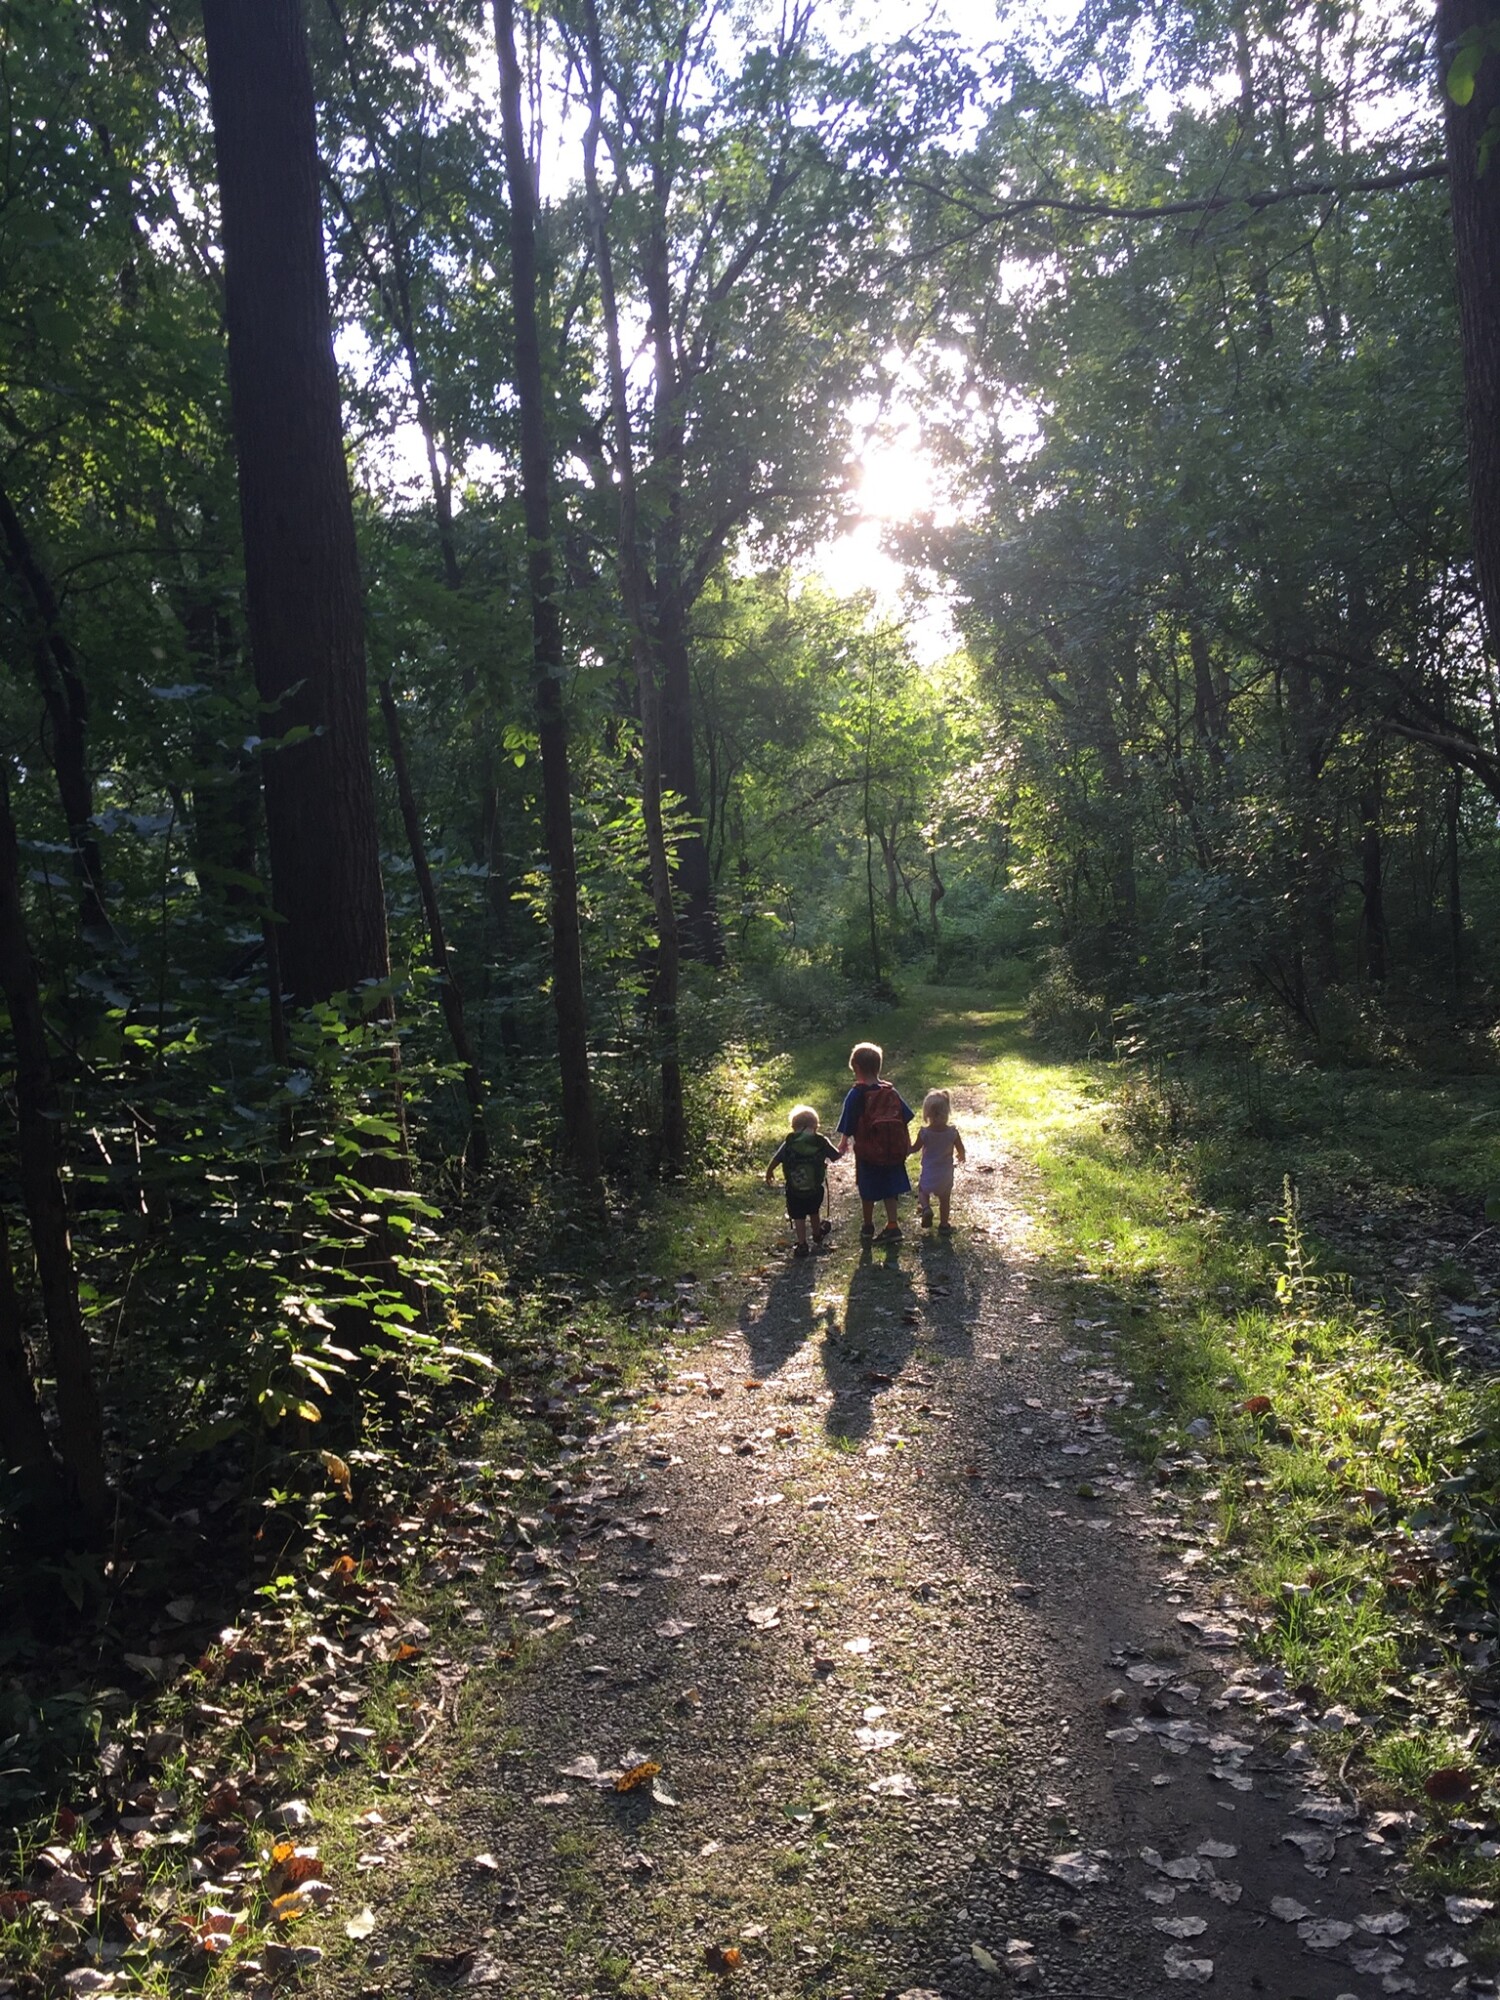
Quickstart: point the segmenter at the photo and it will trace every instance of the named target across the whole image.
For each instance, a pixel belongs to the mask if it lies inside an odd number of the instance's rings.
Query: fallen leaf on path
[[[1285,1923],[1301,1922],[1312,1914],[1304,1905],[1290,1897],[1280,1896],[1272,1899],[1270,1909],[1273,1916]]]
[[[711,1944],[705,1948],[704,1958],[709,1970],[720,1975],[729,1975],[741,1964],[742,1954],[738,1946],[723,1946],[716,1944]]]
[[[872,1640],[867,1637],[857,1637],[844,1642],[843,1650],[852,1655],[861,1656],[869,1654],[872,1649]]]
[[[1399,1935],[1410,1927],[1410,1918],[1400,1910],[1358,1916],[1357,1923],[1362,1930],[1377,1936],[1392,1936]]]
[[[376,1919],[372,1909],[368,1906],[347,1921],[344,1927],[347,1936],[355,1940],[362,1940],[372,1935],[376,1927]]]
[[[1106,1881],[1106,1872],[1099,1862],[1080,1850],[1051,1857],[1048,1868],[1049,1875],[1075,1887]]]
[[[760,1630],[775,1629],[780,1623],[779,1608],[774,1606],[749,1608],[746,1613],[746,1620],[753,1627]]]
[[[1341,1920],[1328,1918],[1313,1918],[1299,1923],[1297,1932],[1299,1939],[1311,1949],[1319,1951],[1329,1950],[1345,1942],[1353,1935],[1354,1926]]]
[[[683,1637],[697,1629],[696,1623],[674,1618],[670,1618],[657,1625],[654,1629],[657,1636],[669,1639],[677,1639]]]
[[[1398,1972],[1404,1961],[1404,1953],[1388,1946],[1378,1946],[1366,1949],[1350,1948],[1350,1963],[1355,1970],[1364,1974],[1381,1975]]]
[[[1336,1851],[1335,1843],[1329,1836],[1309,1832],[1291,1832],[1283,1835],[1283,1843],[1295,1845],[1302,1854],[1305,1861],[1311,1865],[1331,1860]]]
[[[449,1951],[427,1950],[416,1953],[417,1962],[434,1978],[443,1983],[454,1983],[471,1969],[478,1947],[470,1946]]]
[[[1193,1957],[1170,1950],[1164,1957],[1163,1968],[1168,1979],[1188,1983],[1207,1984],[1212,1980],[1215,1962],[1211,1959]]]
[[[1465,1767],[1447,1767],[1432,1772],[1424,1781],[1423,1788],[1425,1795],[1436,1804],[1459,1804],[1471,1798],[1477,1789],[1477,1778],[1473,1771]]]
[[[1236,1858],[1239,1850],[1235,1845],[1207,1838],[1199,1844],[1196,1850],[1197,1855],[1206,1859],[1217,1860],[1226,1860]]]
[[[500,1872],[501,1865],[493,1854],[486,1852],[473,1857],[471,1865],[482,1873],[496,1874]]]
[[[1444,1945],[1435,1948],[1425,1954],[1424,1963],[1431,1968],[1441,1970],[1457,1969],[1469,1963],[1466,1954],[1452,1946]]]
[[[642,1760],[621,1771],[614,1781],[614,1790],[618,1793],[628,1793],[655,1778],[661,1770],[660,1764],[649,1760]]]
[[[600,1781],[601,1774],[597,1756],[592,1754],[585,1754],[579,1756],[566,1765],[558,1768],[558,1775],[596,1784]]]
[[[1451,1895],[1445,1898],[1445,1909],[1450,1921],[1462,1926],[1472,1925],[1492,1912],[1495,1906],[1492,1899]]]
[[[1187,1939],[1203,1935],[1208,1927],[1205,1919],[1194,1916],[1160,1917],[1152,1919],[1153,1928],[1166,1935],[1179,1939]]]
[[[867,1788],[872,1795],[879,1797],[910,1798],[916,1795],[916,1785],[907,1773],[895,1773],[875,1780]]]

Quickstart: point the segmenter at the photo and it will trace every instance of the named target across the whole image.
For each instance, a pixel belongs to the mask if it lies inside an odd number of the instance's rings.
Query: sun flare
[[[933,509],[935,484],[933,464],[922,445],[919,432],[914,427],[893,435],[870,440],[858,458],[855,491],[863,519],[889,522],[910,520]]]

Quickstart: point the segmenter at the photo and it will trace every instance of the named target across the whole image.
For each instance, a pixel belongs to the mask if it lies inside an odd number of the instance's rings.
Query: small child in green
[[[838,1150],[820,1133],[818,1113],[811,1105],[797,1105],[790,1114],[790,1131],[768,1164],[765,1175],[767,1185],[773,1184],[776,1167],[781,1166],[785,1182],[786,1209],[795,1231],[794,1255],[800,1259],[809,1255],[808,1222],[812,1219],[814,1242],[821,1242],[831,1229],[831,1224],[820,1219],[828,1163],[839,1158]]]

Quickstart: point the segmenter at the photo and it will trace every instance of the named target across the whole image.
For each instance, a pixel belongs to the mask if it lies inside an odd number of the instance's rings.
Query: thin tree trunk
[[[28,939],[21,893],[19,850],[5,771],[0,768],[0,988],[8,1009],[16,1058],[17,1142],[22,1193],[33,1243],[56,1385],[59,1454],[72,1501],[87,1532],[96,1533],[106,1520],[109,1495],[104,1462],[102,1417],[74,1268],[62,1171],[62,1118],[50,1061],[36,969]]]
[[[551,476],[538,311],[535,230],[535,188],[525,148],[520,68],[516,50],[513,0],[494,0],[494,30],[500,73],[503,141],[510,207],[511,289],[514,321],[516,386],[520,415],[523,504],[527,533],[535,698],[541,755],[544,827],[550,873],[553,998],[563,1104],[565,1154],[580,1182],[595,1193],[601,1188],[601,1166],[590,1073],[566,718],[562,701],[563,637],[555,590],[550,501]]]
[[[1487,50],[1478,69],[1470,102],[1460,106],[1442,89],[1452,217],[1456,251],[1455,279],[1458,298],[1466,404],[1471,537],[1487,642],[1493,657],[1500,649],[1500,172],[1492,158],[1481,172],[1480,144],[1493,119],[1500,117],[1500,56]],[[1500,0],[1438,0],[1434,26],[1440,78],[1445,78],[1462,37],[1471,30],[1492,32],[1500,22]]]
[[[1454,999],[1462,996],[1466,967],[1466,960],[1461,892],[1460,835],[1463,773],[1456,767],[1451,773],[1446,798],[1445,833],[1447,888],[1447,915],[1450,949],[1450,973]]]
[[[662,784],[682,800],[689,821],[677,839],[678,886],[683,905],[680,933],[684,951],[713,966],[723,962],[723,942],[715,902],[696,766],[688,618],[682,574],[683,463],[685,449],[683,403],[672,339],[669,262],[664,222],[659,222],[648,245],[646,276],[655,369],[653,473],[659,487],[654,545],[655,605],[654,627],[659,679]]]
[[[642,730],[641,779],[648,868],[658,940],[652,998],[660,1075],[663,1162],[668,1172],[681,1172],[686,1156],[686,1127],[678,1033],[680,943],[669,851],[664,828],[660,700],[656,662],[650,638],[633,453],[611,245],[597,167],[603,84],[597,10],[588,0],[590,118],[584,141],[585,188],[600,287],[619,501],[620,584],[635,665]]]
[[[875,883],[874,850],[874,833],[870,814],[868,776],[867,774],[864,811],[866,859],[867,917],[874,989],[878,996],[884,991],[884,981],[880,952]]]
[[[470,1128],[466,1152],[467,1163],[477,1173],[487,1165],[489,1149],[485,1122],[483,1082],[468,1035],[462,995],[447,943],[437,893],[426,851],[422,825],[410,777],[399,713],[390,679],[380,681],[379,694],[398,792],[399,802],[427,927],[432,965],[438,979],[440,1004],[461,1069],[470,1111]]]
[[[1380,791],[1378,785],[1373,782],[1361,797],[1361,856],[1366,977],[1372,985],[1384,984],[1387,974],[1387,926],[1384,905]]]
[[[6,1469],[20,1472],[34,1511],[61,1511],[66,1501],[62,1472],[49,1442],[24,1337],[19,1300],[14,1285],[8,1228],[4,1210],[0,1207],[0,1450]]]
[[[264,755],[264,781],[273,902],[283,921],[279,944],[288,998],[302,1006],[389,976],[388,946],[369,746],[362,596],[327,293],[313,96],[300,0],[202,0],[221,201],[231,402],[239,478],[250,644],[268,737],[297,732],[299,740]]]
[[[36,628],[37,672],[49,725],[51,755],[80,893],[80,920],[85,931],[107,931],[108,919],[103,896],[101,855],[93,826],[93,790],[87,762],[87,697],[72,646],[62,626],[60,608],[48,576],[38,560],[6,490],[0,484],[0,555],[30,608]]]

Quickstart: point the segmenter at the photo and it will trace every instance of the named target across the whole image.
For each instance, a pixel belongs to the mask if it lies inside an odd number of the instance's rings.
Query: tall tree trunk
[[[714,966],[723,962],[723,940],[717,914],[697,773],[687,606],[683,579],[682,528],[685,439],[683,401],[672,337],[669,255],[663,215],[648,244],[645,270],[654,358],[653,467],[657,521],[654,538],[655,611],[654,634],[659,676],[662,784],[682,800],[689,822],[676,841],[678,886],[683,909],[680,931],[684,951]]]
[[[663,1165],[670,1174],[682,1171],[686,1156],[686,1122],[681,1073],[678,1025],[680,945],[669,850],[664,829],[660,691],[649,626],[633,452],[611,245],[596,164],[604,80],[595,0],[586,0],[589,64],[590,116],[584,139],[585,184],[604,324],[616,479],[618,483],[620,581],[635,668],[642,729],[642,804],[657,943],[652,999],[660,1079]]]
[[[19,1300],[14,1285],[8,1228],[4,1210],[0,1207],[0,1454],[6,1470],[17,1472],[31,1511],[61,1513],[67,1501],[61,1469],[49,1442],[24,1337]]]
[[[1476,73],[1471,101],[1460,106],[1443,90],[1445,125],[1466,402],[1471,537],[1488,647],[1493,655],[1500,653],[1500,173],[1493,158],[1481,173],[1479,148],[1492,119],[1500,118],[1500,55],[1487,51]],[[1435,34],[1440,77],[1445,78],[1461,38],[1472,29],[1493,31],[1500,23],[1500,0],[1437,0]]]
[[[1114,970],[1122,974],[1134,955],[1138,905],[1138,889],[1134,829],[1134,802],[1133,787],[1107,695],[1101,694],[1096,725],[1098,750],[1105,789],[1113,807],[1109,832],[1109,853],[1106,861],[1112,910],[1109,928]]]
[[[590,1190],[601,1188],[601,1167],[589,1064],[567,730],[562,697],[563,639],[555,588],[550,499],[551,472],[538,314],[534,184],[524,138],[520,68],[516,48],[513,0],[494,0],[494,29],[500,75],[503,141],[510,211],[511,287],[516,355],[516,391],[520,413],[523,504],[528,540],[528,574],[533,640],[534,684],[542,769],[543,818],[550,873],[553,996],[563,1103],[565,1154],[579,1180]]]
[[[231,404],[239,477],[250,645],[268,737],[298,732],[299,740],[266,754],[264,783],[273,901],[282,922],[279,958],[288,998],[304,1006],[389,974],[388,946],[369,744],[362,598],[327,292],[314,109],[301,0],[202,0],[221,201]]]
[[[390,680],[383,678],[378,688],[403,820],[428,931],[431,962],[439,983],[439,1000],[461,1070],[470,1112],[470,1130],[465,1154],[470,1168],[479,1173],[487,1165],[489,1150],[485,1121],[483,1082],[468,1035],[461,990],[448,946],[435,884],[427,855],[421,820],[409,772],[398,706]]]
[[[97,1533],[107,1519],[108,1491],[104,1462],[102,1421],[87,1330],[82,1317],[71,1246],[62,1169],[62,1119],[49,1056],[37,974],[27,934],[21,892],[19,851],[6,773],[0,768],[0,989],[7,1005],[16,1055],[17,1142],[22,1193],[33,1243],[56,1385],[59,1454],[73,1505],[86,1532]]]
[[[35,652],[38,678],[48,719],[50,750],[80,894],[80,922],[86,931],[102,932],[109,927],[103,895],[101,855],[93,826],[93,789],[87,761],[87,696],[72,646],[62,624],[60,609],[50,580],[35,553],[7,492],[0,484],[0,557],[20,592],[36,632]]]
[[[1446,798],[1445,833],[1447,892],[1447,917],[1450,946],[1450,972],[1453,995],[1456,1000],[1462,996],[1466,966],[1463,914],[1461,893],[1460,838],[1463,773],[1456,767],[1450,775]]]
[[[1378,782],[1372,781],[1361,797],[1361,856],[1366,977],[1372,985],[1384,984],[1387,974],[1387,927],[1384,904],[1381,800]]]

